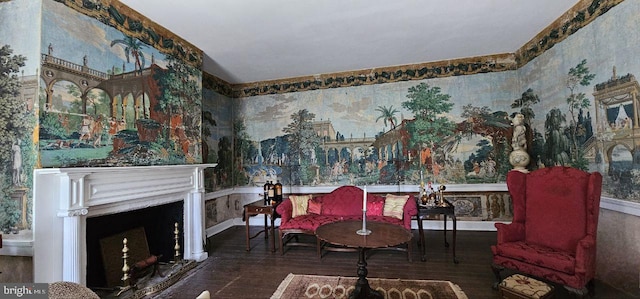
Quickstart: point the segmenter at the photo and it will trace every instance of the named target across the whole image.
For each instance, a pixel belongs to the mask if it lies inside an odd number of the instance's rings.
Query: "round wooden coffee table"
[[[402,226],[398,225],[380,222],[366,222],[367,230],[371,230],[371,234],[362,236],[355,232],[362,228],[362,221],[341,221],[322,225],[316,229],[316,235],[319,239],[331,244],[359,249],[359,259],[357,265],[358,280],[354,291],[350,294],[349,298],[385,298],[382,294],[370,288],[368,281],[366,277],[368,273],[365,253],[367,249],[390,247],[410,242],[412,238],[411,232]]]

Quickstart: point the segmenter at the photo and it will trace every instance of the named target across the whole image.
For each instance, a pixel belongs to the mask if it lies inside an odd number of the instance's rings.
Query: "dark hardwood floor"
[[[283,280],[289,273],[344,276],[357,276],[356,271],[357,253],[345,252],[327,252],[319,260],[313,247],[287,247],[284,256],[277,251],[272,254],[268,241],[261,235],[251,241],[251,252],[246,252],[245,233],[245,226],[235,226],[209,238],[208,250],[209,258],[185,275],[182,280],[154,297],[159,298],[194,298],[204,290],[209,290],[212,298],[269,298]],[[370,277],[439,280],[448,280],[459,285],[470,299],[500,299],[499,292],[490,288],[495,279],[490,267],[491,259],[490,245],[495,244],[496,232],[484,232],[458,231],[456,251],[459,264],[453,264],[452,247],[445,248],[442,231],[425,231],[428,259],[422,263],[417,243],[418,233],[415,229],[412,245],[412,262],[407,261],[407,253],[394,251],[381,251],[369,252],[367,263]],[[612,299],[635,298],[596,280],[593,298]],[[573,298],[562,286],[555,286],[556,299]],[[259,227],[251,227],[252,233],[259,231]],[[451,244],[451,231],[448,235]]]

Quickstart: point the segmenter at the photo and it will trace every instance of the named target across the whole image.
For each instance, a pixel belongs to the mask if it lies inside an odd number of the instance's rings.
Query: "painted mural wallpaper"
[[[130,30],[123,31],[54,1],[44,1],[41,60],[42,64],[41,76],[39,149],[42,167],[107,166],[155,165],[168,164],[189,164],[201,162],[201,131],[202,75],[199,67],[174,54],[152,46],[132,34],[137,32],[148,32],[143,36],[151,39],[154,35],[147,29],[133,26],[134,22],[112,6],[84,6],[80,8],[107,18],[114,24],[129,24]],[[163,43],[174,43],[170,39]]]
[[[242,133],[247,139],[238,141],[247,144],[242,156],[246,176],[245,183],[253,185],[262,185],[266,181],[279,181],[286,185],[305,185],[380,184],[384,185],[407,184],[418,184],[421,179],[435,183],[493,183],[503,181],[510,167],[508,160],[512,132],[510,118],[521,109],[516,103],[527,101],[525,97],[509,92],[509,84],[517,83],[513,71],[489,74],[377,85],[322,90],[240,99],[239,116],[248,124]],[[484,102],[479,96],[502,102],[506,110],[479,104]],[[488,87],[485,93],[474,92],[462,86]],[[491,88],[492,82],[503,82]]]
[[[6,20],[26,19],[28,15],[36,20],[40,12],[40,1],[31,1],[27,3],[15,1],[0,2],[0,78],[0,230],[5,240],[16,239],[32,239],[31,229],[32,219],[31,209],[32,203],[32,174],[37,161],[35,137],[34,130],[36,126],[37,104],[37,74],[39,65],[38,48],[38,37],[37,22],[30,24],[23,22],[6,22]]]
[[[231,109],[237,118],[226,123],[229,128],[224,134],[212,134],[211,139],[221,144],[227,136],[234,136],[230,144],[214,145],[222,152],[233,149],[232,157],[217,156],[219,164],[230,164],[227,172],[216,177],[216,184],[260,186],[267,181],[281,181],[284,185],[418,184],[421,178],[434,183],[457,184],[476,184],[504,182],[506,173],[513,167],[507,161],[512,148],[513,118],[518,112],[523,115],[531,170],[552,165],[567,165],[604,174],[604,196],[640,203],[640,178],[638,145],[638,83],[634,75],[640,71],[640,65],[633,55],[640,46],[638,33],[640,5],[631,0],[609,9],[596,20],[516,70],[373,85],[321,89],[246,97],[233,100]],[[218,98],[217,103],[229,103]]]

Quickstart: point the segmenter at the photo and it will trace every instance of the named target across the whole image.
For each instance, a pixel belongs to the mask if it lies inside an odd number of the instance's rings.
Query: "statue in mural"
[[[20,144],[20,140],[17,141],[17,142],[12,145],[13,160],[12,173],[12,181],[15,186],[21,186],[22,182],[21,178],[22,174],[22,156]]]
[[[526,151],[527,147],[526,142],[526,128],[524,125],[524,114],[518,113],[513,117],[512,123],[514,127],[513,131],[512,144],[513,151],[522,149],[522,150]]]
[[[512,143],[511,143],[513,151],[509,154],[509,162],[514,166],[514,170],[516,170],[527,173],[529,171],[526,168],[530,161],[529,153],[527,153],[526,134],[526,128],[524,125],[524,115],[518,112],[512,119],[513,130]]]

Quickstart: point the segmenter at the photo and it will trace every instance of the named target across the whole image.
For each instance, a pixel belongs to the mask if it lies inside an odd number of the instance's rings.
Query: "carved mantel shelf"
[[[136,210],[178,201],[184,201],[184,258],[201,261],[208,257],[203,247],[204,233],[204,169],[217,166],[214,164],[194,164],[189,165],[118,167],[72,168],[60,168],[40,169],[34,170],[34,238],[33,242],[34,270],[34,282],[69,281],[84,284],[86,280],[86,246],[85,242],[86,218]]]

